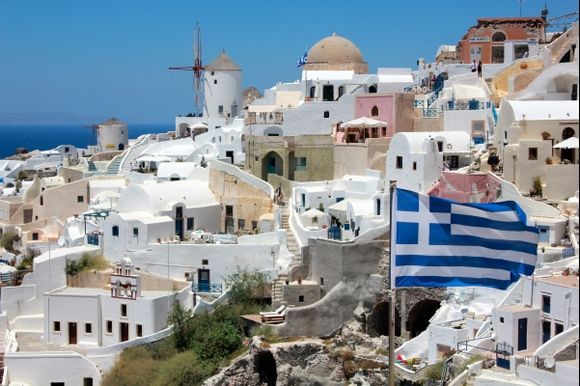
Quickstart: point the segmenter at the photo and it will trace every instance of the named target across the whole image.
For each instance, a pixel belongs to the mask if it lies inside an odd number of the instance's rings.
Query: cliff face
[[[249,385],[264,385],[268,386],[283,385],[320,385],[341,386],[346,384],[383,385],[387,384],[387,366],[384,356],[377,353],[378,349],[388,347],[388,338],[372,338],[360,331],[361,325],[355,321],[342,327],[332,339],[305,339],[272,344],[264,341],[259,337],[254,337],[249,346],[249,353],[237,359],[215,376],[205,381],[205,386]]]

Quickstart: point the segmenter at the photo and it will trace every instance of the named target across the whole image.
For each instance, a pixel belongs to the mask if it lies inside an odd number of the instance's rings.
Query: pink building
[[[397,132],[410,132],[414,131],[414,110],[413,106],[414,100],[414,95],[409,93],[388,93],[372,94],[365,94],[357,95],[355,101],[355,118],[367,117],[375,119],[380,121],[387,122],[387,127],[386,136],[391,137]]]
[[[497,198],[497,194],[500,189],[501,184],[501,180],[491,173],[477,173],[467,174],[455,172],[442,172],[439,182],[430,189],[426,194],[444,198],[451,199],[455,201],[464,203],[475,202],[484,203],[495,202]]]

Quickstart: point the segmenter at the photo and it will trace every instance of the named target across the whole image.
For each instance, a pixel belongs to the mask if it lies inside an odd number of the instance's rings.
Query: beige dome
[[[321,40],[313,46],[309,52],[307,63],[364,63],[363,57],[357,46],[349,40],[340,36],[334,35],[325,38]]]

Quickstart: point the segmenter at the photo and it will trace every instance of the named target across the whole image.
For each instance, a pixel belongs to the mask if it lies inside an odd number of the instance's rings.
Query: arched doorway
[[[564,160],[570,161],[570,163],[576,163],[575,156],[576,149],[570,148],[562,148],[561,150],[561,154],[560,158],[564,163]],[[563,130],[562,135],[562,141],[563,141],[570,138],[575,136],[575,131],[572,127],[567,127]]]
[[[369,336],[373,337],[382,336],[388,336],[389,332],[388,329],[390,317],[388,301],[382,301],[377,303],[376,303],[371,312],[367,317],[367,332]],[[399,310],[395,307],[395,335],[400,337],[401,331]]]
[[[272,151],[267,153],[262,160],[262,180],[267,181],[268,174],[275,174],[283,177],[283,160],[278,153]]]
[[[122,150],[120,151],[124,150],[125,147],[124,144],[120,143],[118,146],[118,150]]]
[[[432,299],[426,299],[420,301],[413,306],[409,313],[407,320],[407,330],[410,334],[411,338],[415,337],[427,329],[429,322],[431,318],[440,307],[440,302]]]

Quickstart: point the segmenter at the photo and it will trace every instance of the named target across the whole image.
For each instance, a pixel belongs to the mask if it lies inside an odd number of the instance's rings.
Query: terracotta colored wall
[[[528,39],[536,39],[541,40],[545,30],[533,21],[536,19],[529,19],[529,23],[523,22],[507,21],[503,22],[499,21],[495,23],[478,21],[478,25],[470,28],[462,39],[458,42],[459,55],[459,59],[465,63],[470,63],[470,49],[472,45],[481,46],[482,50],[482,63],[487,64],[491,63],[491,47],[495,45],[503,45],[504,42],[492,43],[492,36],[495,32],[502,31],[506,36],[506,41],[524,41]],[[485,37],[489,38],[489,42],[472,42],[468,41],[473,37]]]

